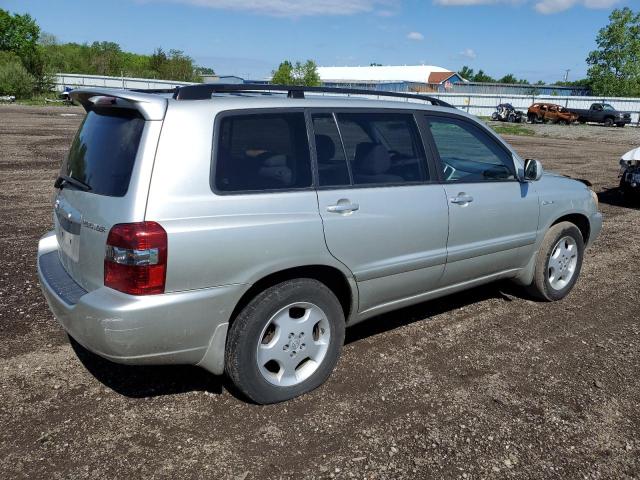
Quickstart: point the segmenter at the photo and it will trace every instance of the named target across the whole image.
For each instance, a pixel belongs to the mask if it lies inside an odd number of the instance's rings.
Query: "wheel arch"
[[[585,246],[587,245],[590,237],[591,230],[589,220],[586,215],[579,213],[570,213],[559,217],[550,223],[544,231],[545,234],[552,227],[562,222],[569,222],[575,225],[580,230]],[[523,286],[529,286],[533,280],[535,265],[539,247],[545,235],[541,236],[538,244],[537,244],[535,252],[521,271],[513,280],[517,284]]]
[[[578,213],[572,213],[563,216],[557,219],[551,223],[550,228],[559,223],[564,222],[569,222],[575,225],[580,231],[582,235],[585,246],[589,241],[591,230],[589,219],[586,215]]]
[[[260,292],[270,287],[282,282],[298,278],[310,278],[319,281],[328,287],[337,297],[342,307],[346,321],[357,311],[357,288],[354,279],[348,277],[339,269],[332,266],[318,264],[294,267],[281,270],[269,274],[254,282],[249,289],[245,292],[237,303],[230,317],[231,324],[243,308]]]

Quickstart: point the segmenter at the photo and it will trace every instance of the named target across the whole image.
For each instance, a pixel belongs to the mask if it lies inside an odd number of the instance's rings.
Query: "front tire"
[[[326,381],[336,365],[344,341],[345,329],[345,319],[341,305],[333,292],[325,285],[317,280],[302,278],[280,283],[261,292],[241,311],[230,327],[225,350],[225,371],[236,387],[245,395],[258,404],[267,404],[285,401],[313,390]]]
[[[553,301],[559,300],[567,296],[574,286],[580,274],[584,252],[584,240],[580,231],[577,226],[569,222],[561,222],[551,227],[545,236],[537,255],[533,282],[528,288],[529,292],[540,300]]]
[[[614,120],[611,118],[606,118],[604,122],[604,125],[607,127],[612,127],[614,124]]]

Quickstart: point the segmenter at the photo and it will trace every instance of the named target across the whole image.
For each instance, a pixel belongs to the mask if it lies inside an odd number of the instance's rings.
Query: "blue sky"
[[[570,79],[583,78],[587,69],[585,58],[594,47],[597,30],[604,26],[612,9],[620,6],[640,7],[640,0],[266,0],[60,0],[0,0],[0,7],[12,12],[32,14],[44,31],[54,34],[61,42],[116,41],[124,49],[140,53],[150,53],[158,46],[183,50],[201,65],[212,67],[220,74],[233,74],[248,78],[264,78],[283,59],[313,59],[320,65],[367,65],[373,62],[385,64],[432,64],[455,70],[465,64],[498,77],[508,73],[531,80],[555,81],[562,78],[565,69],[571,69]]]

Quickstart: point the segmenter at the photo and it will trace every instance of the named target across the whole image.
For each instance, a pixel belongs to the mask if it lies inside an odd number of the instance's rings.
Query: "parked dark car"
[[[512,104],[507,103],[503,103],[505,104],[500,104],[496,107],[496,111],[492,113],[491,119],[495,121],[500,121],[512,123],[520,123],[524,121],[524,116],[523,112],[515,109]]]
[[[576,113],[578,116],[578,121],[581,123],[591,122],[596,123],[602,123],[606,126],[610,127],[615,125],[619,127],[623,127],[631,122],[631,114],[627,112],[622,112],[617,110],[609,104],[603,103],[595,103],[591,105],[590,109],[570,109],[570,111]]]
[[[564,124],[570,124],[578,120],[578,115],[559,105],[548,103],[535,103],[529,107],[527,114],[527,119],[532,123],[544,123],[548,122]]]

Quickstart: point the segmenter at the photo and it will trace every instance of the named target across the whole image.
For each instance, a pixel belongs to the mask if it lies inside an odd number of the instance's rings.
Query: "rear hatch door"
[[[67,157],[63,162],[56,184],[53,219],[58,243],[60,260],[65,269],[78,284],[89,291],[103,286],[103,266],[108,233],[113,224],[143,221],[154,158],[167,99],[155,95],[147,95],[123,91],[97,91],[88,89],[73,92],[71,97],[83,104],[87,113],[74,139]]]

